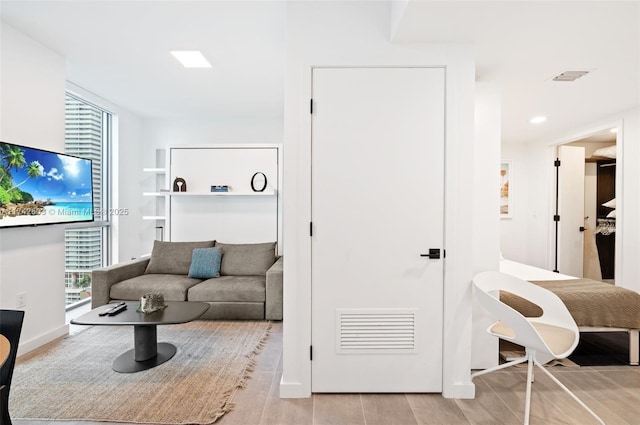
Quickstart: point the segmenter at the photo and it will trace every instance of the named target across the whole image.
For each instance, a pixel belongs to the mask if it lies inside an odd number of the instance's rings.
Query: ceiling
[[[58,52],[67,59],[68,80],[144,117],[283,117],[284,90],[286,3],[276,1],[15,1],[1,0],[2,20]],[[476,47],[477,81],[497,83],[501,88],[503,143],[523,143],[547,138],[565,136],[564,132],[585,127],[596,121],[640,104],[640,1],[417,1],[408,2],[393,38],[393,43],[471,43]],[[171,49],[200,49],[213,65],[213,69],[184,69],[168,54]],[[552,82],[552,77],[566,70],[590,70],[589,74],[574,82]],[[536,115],[548,116],[545,124],[531,125],[528,120]]]
[[[418,1],[409,3],[393,42],[457,42],[474,43],[476,52],[476,80],[500,84],[502,95],[502,142],[521,143],[565,135],[563,131],[579,129],[607,116],[629,109],[640,104],[640,10],[638,1],[466,1]],[[592,70],[589,74],[573,82],[554,82],[551,78],[567,70]],[[547,116],[547,122],[536,125],[530,124],[528,120],[537,115]]]
[[[216,1],[13,1],[1,0],[1,16],[3,21],[23,32],[65,57],[69,81],[137,114],[146,117],[270,117],[283,115],[284,68],[285,60],[285,4],[280,2]],[[212,65],[212,69],[185,69],[170,55],[170,50],[201,50]]]

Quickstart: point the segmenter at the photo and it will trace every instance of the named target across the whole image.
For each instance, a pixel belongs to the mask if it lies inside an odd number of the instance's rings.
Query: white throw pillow
[[[614,198],[609,201],[605,203],[604,203],[601,205],[608,208],[612,208],[615,209],[616,207],[616,198]]]
[[[611,211],[609,214],[608,213],[606,217],[609,218],[616,218],[616,210]]]

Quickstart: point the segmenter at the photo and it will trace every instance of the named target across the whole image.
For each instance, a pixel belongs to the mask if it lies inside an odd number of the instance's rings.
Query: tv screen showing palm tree
[[[94,221],[94,211],[92,181],[92,164],[91,160],[60,153],[7,143],[0,142],[0,227],[29,226],[48,224]]]

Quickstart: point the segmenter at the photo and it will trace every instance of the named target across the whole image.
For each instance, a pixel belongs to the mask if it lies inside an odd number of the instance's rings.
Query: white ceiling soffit
[[[604,131],[596,133],[587,137],[577,140],[568,144],[573,145],[581,145],[593,143],[598,144],[616,144],[616,134],[611,132],[610,130],[604,130]]]
[[[182,116],[187,117],[279,117],[283,116],[286,13],[284,2],[250,1],[3,1],[0,10],[2,20],[60,54],[66,58],[68,80],[144,117]],[[200,50],[212,65],[212,69],[186,69],[172,57],[169,50]]]
[[[498,82],[502,89],[502,127],[503,143],[522,143],[557,137],[611,115],[640,105],[640,3],[636,1],[413,1],[396,9],[396,30],[393,34],[393,43],[453,42],[474,44],[476,53],[476,76],[478,81]],[[567,70],[586,70],[590,73],[573,82],[553,82],[552,78]],[[549,119],[543,124],[535,126],[529,123],[530,117],[544,114]]]

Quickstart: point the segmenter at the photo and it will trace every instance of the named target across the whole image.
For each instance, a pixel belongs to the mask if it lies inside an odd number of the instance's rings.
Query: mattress
[[[602,282],[562,275],[534,267],[502,259],[500,271],[511,274],[545,288],[556,294],[564,303],[579,327],[607,327],[633,329],[640,329],[640,294],[630,290]],[[542,312],[538,306],[510,293],[501,292],[501,299],[526,317],[533,317],[540,316]]]

